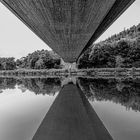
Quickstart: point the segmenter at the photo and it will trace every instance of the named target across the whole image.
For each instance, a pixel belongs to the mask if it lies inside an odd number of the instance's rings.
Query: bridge
[[[112,23],[136,0],[0,0],[7,8],[11,11],[23,22],[39,37],[50,47],[63,58],[64,61],[67,62],[72,63],[77,61],[78,57],[82,54],[84,50],[90,46]]]

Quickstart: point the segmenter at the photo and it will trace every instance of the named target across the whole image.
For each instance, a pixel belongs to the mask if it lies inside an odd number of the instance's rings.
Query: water
[[[92,139],[107,139],[122,140],[139,140],[140,136],[140,79],[129,79],[125,80],[119,79],[97,79],[77,78],[77,85],[69,84],[62,87],[62,78],[31,78],[0,78],[0,140],[35,140],[39,139],[43,140],[47,139],[51,140],[68,139],[85,139],[83,140]]]

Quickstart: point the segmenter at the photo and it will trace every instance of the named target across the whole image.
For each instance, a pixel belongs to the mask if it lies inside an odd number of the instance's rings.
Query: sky
[[[46,49],[50,50],[50,48],[27,27],[14,15],[4,6],[0,3],[0,57],[11,57],[20,58],[27,55],[29,53],[31,53],[35,51],[36,50]],[[114,34],[118,33],[123,30],[128,28],[134,25],[136,25],[140,23],[140,0],[136,0],[117,20],[109,27],[109,28],[96,42],[103,40]]]

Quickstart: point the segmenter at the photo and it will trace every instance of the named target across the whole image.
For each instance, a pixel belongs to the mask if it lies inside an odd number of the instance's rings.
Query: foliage
[[[60,57],[53,52],[50,52],[46,50],[43,50],[39,51],[39,50],[34,52],[30,54],[29,54],[25,57],[21,57],[23,58],[19,59],[16,61],[18,68],[22,68],[35,69],[45,69],[56,68],[60,68],[60,61],[61,63]]]
[[[139,36],[140,28],[140,24],[139,24],[136,26],[134,25],[128,29],[125,29],[121,32],[117,34],[115,34],[103,41],[104,42],[111,42],[109,43],[114,42],[121,40],[123,38],[127,38],[132,39],[140,37]]]
[[[29,54],[25,57],[20,58],[15,61],[15,58],[13,57],[7,57],[9,58],[4,57],[0,57],[0,70],[14,70],[18,68],[33,69],[49,69],[54,68],[56,69],[61,68],[61,60],[59,56],[55,53],[52,51],[42,50],[40,51],[38,50],[34,52]]]
[[[140,67],[140,23],[138,26],[134,26],[129,29],[119,33],[118,35],[114,35],[104,41],[94,44],[87,49],[78,60],[78,67],[81,68],[94,68],[92,67],[99,68],[105,68],[124,67],[128,68],[133,67]]]
[[[16,65],[15,58],[11,57],[7,58],[0,58],[0,70],[12,70],[16,69]]]

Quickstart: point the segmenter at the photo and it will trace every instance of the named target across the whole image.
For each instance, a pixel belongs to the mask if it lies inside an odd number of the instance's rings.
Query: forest
[[[26,56],[16,60],[15,59],[14,57],[5,58],[1,57],[0,60],[0,70],[7,70],[24,69],[49,69],[53,68],[58,69],[61,67],[61,59],[57,54],[52,51],[42,50],[38,50],[34,52],[29,54]]]
[[[135,67],[140,67],[140,23],[139,25],[131,27],[132,28],[123,31],[110,37],[104,41],[102,41],[89,47],[81,56],[78,61],[78,68],[109,68],[124,67],[128,68]]]

